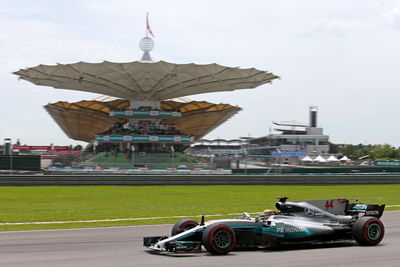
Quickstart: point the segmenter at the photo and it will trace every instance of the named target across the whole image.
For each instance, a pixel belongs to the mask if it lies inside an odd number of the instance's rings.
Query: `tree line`
[[[357,159],[374,160],[400,160],[400,148],[396,148],[388,144],[371,145],[371,144],[366,145],[362,144],[355,145],[349,144],[336,144],[330,143],[330,153],[335,154],[340,154],[345,155],[353,160]]]

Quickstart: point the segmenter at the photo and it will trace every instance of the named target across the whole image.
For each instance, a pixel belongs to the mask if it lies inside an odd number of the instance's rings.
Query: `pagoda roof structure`
[[[187,96],[207,93],[245,89],[251,89],[271,82],[279,77],[270,72],[253,68],[226,67],[215,63],[209,64],[179,64],[163,61],[153,61],[149,52],[154,48],[154,42],[150,35],[154,37],[146,13],[146,36],[140,40],[139,47],[144,53],[140,61],[124,62],[115,62],[105,61],[96,63],[80,62],[68,64],[41,65],[21,69],[13,73],[21,79],[31,82],[36,85],[52,87],[56,89],[65,89],[95,93],[103,96],[93,100],[84,100],[72,103],[64,101],[49,104],[44,107],[47,111],[67,135],[72,139],[90,142],[94,140],[102,142],[121,142],[127,144],[131,142],[150,142],[154,151],[169,142],[188,143],[201,138],[240,111],[240,107],[227,104],[216,104],[204,101],[190,101],[182,100]],[[165,126],[178,131],[161,131],[153,133],[147,129],[150,123],[154,129],[165,130]],[[152,135],[153,139],[134,139],[141,129],[143,134],[148,136]],[[106,134],[110,134],[118,136],[112,140]],[[117,128],[124,123],[124,132]],[[168,135],[171,140],[163,138]]]
[[[95,135],[108,129],[118,122],[124,123],[127,121],[122,118],[109,116],[109,112],[113,110],[124,110],[129,109],[130,105],[129,101],[110,97],[106,97],[101,100],[87,100],[71,103],[64,101],[49,104],[44,107],[55,121],[70,138],[87,142],[91,141]],[[174,124],[177,129],[188,135],[192,136],[196,139],[201,138],[240,111],[240,107],[227,104],[216,104],[204,101],[194,101],[184,102],[180,99],[174,100],[161,101],[161,108],[164,110],[178,111],[182,113],[181,118],[167,119],[162,120],[162,124]]]
[[[50,86],[59,89],[66,89],[90,92],[117,97],[131,101],[146,100],[161,101],[186,96],[205,93],[255,88],[263,84],[270,83],[279,77],[270,72],[260,70],[253,68],[228,67],[216,64],[178,64],[161,61],[156,62],[148,61],[137,61],[125,63],[119,63],[104,61],[99,63],[78,62],[71,64],[41,65],[19,70],[13,73],[21,79],[29,81],[37,85]]]

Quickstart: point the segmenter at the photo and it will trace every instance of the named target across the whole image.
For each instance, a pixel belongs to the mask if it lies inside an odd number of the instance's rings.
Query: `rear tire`
[[[186,231],[199,225],[199,223],[193,220],[187,219],[183,219],[174,224],[174,225],[172,229],[171,234],[173,236],[182,232]]]
[[[365,246],[373,246],[379,244],[383,238],[385,232],[384,227],[382,223],[378,218],[374,217],[367,216],[363,216],[354,223],[352,231],[354,239],[356,240],[358,244]]]
[[[202,237],[202,244],[207,250],[209,252],[216,255],[223,255],[228,253],[233,250],[236,244],[236,237],[234,232],[231,227],[226,225],[220,224],[219,225],[215,225],[207,228]]]

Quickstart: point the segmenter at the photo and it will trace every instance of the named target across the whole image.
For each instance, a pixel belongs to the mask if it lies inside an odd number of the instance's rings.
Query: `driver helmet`
[[[262,219],[260,220],[268,220],[269,217],[273,215],[276,215],[277,214],[276,211],[272,210],[264,210],[262,214],[258,216]]]

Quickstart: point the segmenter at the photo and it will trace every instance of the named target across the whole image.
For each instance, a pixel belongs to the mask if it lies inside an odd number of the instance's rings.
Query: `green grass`
[[[277,196],[289,196],[291,200],[323,199],[328,198],[344,198],[357,199],[361,202],[394,205],[400,205],[400,185],[360,185],[358,186],[148,186],[144,187],[128,186],[121,187],[115,186],[99,186],[71,187],[61,186],[57,187],[0,187],[0,223],[9,222],[56,221],[65,221],[120,218],[133,218],[140,217],[212,214],[218,214],[260,211],[273,208]],[[159,219],[153,220],[114,222],[38,225],[0,226],[0,230],[16,230],[107,226],[170,223],[178,219]]]

